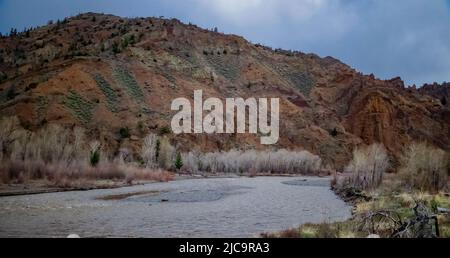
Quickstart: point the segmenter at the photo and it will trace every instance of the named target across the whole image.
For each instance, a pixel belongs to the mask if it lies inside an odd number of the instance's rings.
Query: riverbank
[[[105,180],[86,181],[78,182],[73,182],[72,184],[65,186],[59,186],[55,185],[51,182],[44,180],[36,180],[25,183],[27,184],[0,184],[0,197],[27,195],[62,192],[75,191],[84,191],[100,189],[111,189],[116,188],[127,187],[155,182],[158,181],[140,181],[129,183],[123,181]]]
[[[361,191],[354,189],[350,189],[334,188],[335,193],[352,206],[352,218],[342,222],[307,224],[286,230],[273,233],[263,233],[261,237],[280,238],[391,238],[414,238],[433,237],[450,238],[450,194],[445,192],[431,193],[396,187],[395,177],[389,177],[379,189],[368,191]]]

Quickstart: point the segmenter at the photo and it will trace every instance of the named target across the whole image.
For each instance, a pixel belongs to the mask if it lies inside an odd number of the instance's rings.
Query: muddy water
[[[54,193],[0,198],[0,237],[65,237],[70,234],[77,234],[83,237],[247,237],[258,236],[260,232],[276,231],[294,227],[304,223],[345,220],[351,216],[350,208],[329,190],[329,178],[279,177],[259,177],[257,178],[224,178],[183,180],[166,183],[157,183],[117,189]]]

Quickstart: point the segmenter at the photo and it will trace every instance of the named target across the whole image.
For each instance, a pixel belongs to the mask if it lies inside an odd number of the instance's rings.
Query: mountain
[[[208,151],[238,148],[273,148],[304,149],[321,156],[325,163],[341,168],[350,159],[353,148],[358,144],[380,142],[386,146],[394,161],[398,159],[403,148],[411,141],[427,141],[445,150],[450,150],[450,118],[449,85],[427,85],[419,89],[405,87],[402,79],[380,80],[373,75],[365,75],[334,58],[277,49],[251,43],[236,35],[228,35],[185,24],[175,19],[149,18],[125,18],[109,15],[86,13],[49,24],[45,26],[0,38],[0,116],[17,115],[25,128],[34,130],[48,123],[57,123],[68,127],[81,126],[87,129],[90,137],[100,139],[103,145],[112,151],[122,148],[138,150],[143,137],[150,132],[168,135],[173,143],[183,151],[189,150]],[[278,144],[269,147],[260,145],[259,136],[246,134],[218,135],[174,135],[170,133],[170,120],[174,112],[169,109],[172,100],[179,97],[192,97],[195,89],[202,89],[204,97],[280,97],[280,139]],[[128,126],[131,137],[125,140],[120,137],[120,130]]]

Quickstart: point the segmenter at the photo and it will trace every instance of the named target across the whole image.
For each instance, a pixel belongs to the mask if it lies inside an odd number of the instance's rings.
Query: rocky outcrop
[[[450,101],[450,83],[443,83],[441,84],[435,83],[431,84],[426,84],[422,86],[419,90],[420,93],[429,95],[435,98],[440,100],[442,105],[444,106],[448,106]]]
[[[378,142],[382,143],[386,146],[392,146],[393,142],[393,134],[395,134],[394,124],[395,110],[390,100],[386,98],[378,92],[374,92],[368,94],[355,102],[351,107],[350,113],[347,122],[347,130],[353,134],[361,138],[365,143],[369,144],[374,142]]]

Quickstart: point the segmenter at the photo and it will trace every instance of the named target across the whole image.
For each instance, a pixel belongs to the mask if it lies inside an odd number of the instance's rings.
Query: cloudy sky
[[[450,0],[261,0],[83,0],[0,0],[0,32],[7,33],[12,26],[18,29],[45,24],[48,20],[61,18],[88,11],[108,13],[128,17],[145,16],[161,16],[178,18],[184,22],[191,22],[206,28],[218,27],[221,32],[241,35],[255,43],[260,43],[270,46],[316,53],[322,56],[333,56],[365,73],[373,73],[378,77],[384,79],[400,76],[410,85],[415,84],[420,85],[426,82],[436,82],[450,81]]]

